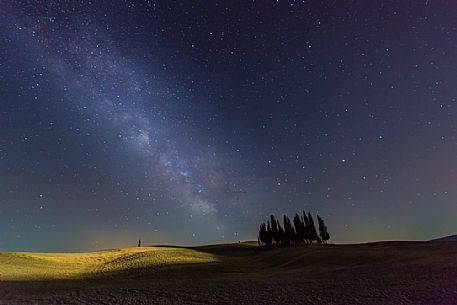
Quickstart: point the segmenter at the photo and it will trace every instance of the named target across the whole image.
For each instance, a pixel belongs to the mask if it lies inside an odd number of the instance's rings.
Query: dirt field
[[[323,245],[301,246],[277,249],[260,249],[249,243],[190,248],[154,247],[135,248],[87,253],[55,254],[23,253],[0,253],[0,304],[346,304],[457,304],[457,242],[385,242],[359,245]]]

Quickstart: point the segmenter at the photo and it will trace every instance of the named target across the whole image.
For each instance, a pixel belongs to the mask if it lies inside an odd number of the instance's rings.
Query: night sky
[[[327,222],[333,242],[355,242],[397,239],[425,239],[457,232],[457,3],[450,1],[89,1],[0,1],[0,250],[63,251],[135,246],[140,237],[144,244],[194,245],[256,239],[258,226],[272,213],[293,215],[297,210],[320,214]]]

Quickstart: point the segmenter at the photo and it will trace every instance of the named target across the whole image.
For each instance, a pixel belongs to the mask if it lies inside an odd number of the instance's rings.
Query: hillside
[[[356,245],[317,245],[282,248],[257,248],[254,243],[229,244],[190,248],[168,247],[152,247],[132,248],[86,253],[0,253],[0,304],[54,304],[58,303],[75,304],[97,304],[104,300],[109,304],[209,304],[213,303],[242,304],[368,304],[457,304],[457,244],[443,242],[384,242]]]
[[[432,241],[457,241],[457,235],[448,235],[450,236],[446,236],[438,238],[431,240]]]
[[[185,248],[159,247],[143,247],[139,248],[131,248],[83,253],[32,253],[28,252],[8,253],[0,253],[0,281],[23,281],[63,279],[82,279],[102,277],[111,274],[124,271],[128,271],[133,274],[141,269],[146,269],[150,268],[155,270],[169,266],[215,262],[217,259],[214,255]]]

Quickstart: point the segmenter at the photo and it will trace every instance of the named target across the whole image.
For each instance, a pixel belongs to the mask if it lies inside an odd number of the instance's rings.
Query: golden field
[[[184,248],[180,247],[153,247],[131,248],[82,253],[0,253],[0,304],[194,304],[324,304],[341,305],[345,304],[396,305],[409,304],[446,305],[457,304],[457,242],[387,242],[347,245],[305,245],[281,248],[259,248],[253,242],[247,243]]]
[[[80,279],[87,278],[124,270],[155,268],[180,264],[208,263],[218,261],[214,255],[185,248],[159,247],[139,247],[114,250],[109,250],[96,252],[78,253],[43,253],[21,252],[8,252],[0,253],[0,281],[19,281],[42,280],[73,279]]]

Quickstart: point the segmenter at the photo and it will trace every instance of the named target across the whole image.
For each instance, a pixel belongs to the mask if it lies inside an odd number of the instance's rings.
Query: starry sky
[[[457,5],[451,1],[144,1],[78,1],[4,0],[0,2],[0,251],[64,251],[134,246],[140,237],[144,244],[194,245],[256,239],[258,224],[272,213],[292,215],[299,210],[320,214],[326,220],[333,242],[343,243],[398,239],[425,239],[457,232],[457,65]]]

